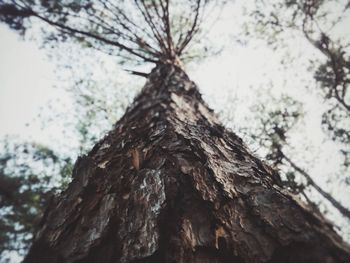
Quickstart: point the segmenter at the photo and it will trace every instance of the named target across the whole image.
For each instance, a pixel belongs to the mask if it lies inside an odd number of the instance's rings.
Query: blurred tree
[[[300,194],[314,207],[316,206],[310,199],[304,189],[311,186],[317,191],[335,207],[344,216],[350,219],[350,211],[317,184],[313,177],[303,169],[287,154],[285,148],[292,146],[288,140],[289,135],[294,126],[300,119],[303,114],[301,103],[296,101],[290,97],[284,95],[280,98],[276,99],[271,95],[269,95],[269,105],[261,101],[254,105],[252,109],[256,114],[254,115],[255,119],[255,127],[243,128],[243,133],[247,134],[253,141],[265,150],[264,158],[269,161],[275,168],[283,170],[282,165],[287,165],[287,169],[282,174],[282,178],[285,185],[296,194]],[[298,173],[305,180],[297,180],[295,173]]]
[[[309,1],[287,0],[276,1],[272,4],[263,0],[257,1],[257,8],[250,14],[255,20],[255,32],[260,32],[260,36],[264,38],[272,47],[281,49],[281,45],[287,45],[288,41],[291,42],[292,33],[301,35],[324,57],[316,56],[310,59],[309,69],[313,75],[319,92],[323,97],[328,108],[324,113],[322,119],[322,125],[326,133],[329,134],[331,139],[343,144],[341,151],[344,155],[344,165],[348,166],[349,161],[348,157],[350,149],[350,123],[349,119],[350,113],[350,96],[348,90],[350,82],[350,38],[346,35],[339,35],[339,31],[347,27],[350,18],[349,14],[350,10],[348,1]],[[288,47],[288,51],[294,48]]]
[[[72,170],[73,164],[69,158],[63,158],[44,146],[35,144],[14,142],[14,139],[6,138],[1,144],[0,169],[0,211],[1,215],[0,220],[0,259],[4,261],[9,258],[11,251],[16,251],[20,254],[26,253],[29,245],[31,244],[34,230],[51,196],[68,182]]]
[[[321,125],[326,134],[339,145],[340,151],[344,157],[343,166],[338,169],[342,171],[342,182],[348,181],[348,173],[350,145],[350,96],[348,90],[350,79],[350,58],[349,53],[350,37],[338,33],[349,23],[349,1],[310,1],[284,0],[271,2],[262,0],[257,2],[252,12],[248,12],[251,18],[245,26],[245,31],[249,36],[262,38],[275,50],[285,50],[286,56],[284,63],[285,67],[290,67],[295,59],[301,60],[305,58],[305,48],[298,51],[295,39],[305,39],[316,52],[308,61],[308,69],[314,77],[314,81],[308,88],[313,89],[324,98],[325,111],[322,115],[322,121]],[[273,147],[269,147],[263,141],[262,146],[270,149],[267,159],[272,158],[275,163],[286,163],[294,173],[288,172],[292,179],[295,171],[306,179],[306,184],[302,188],[309,185],[313,186],[320,194],[334,205],[348,219],[350,215],[349,209],[335,200],[331,195],[323,190],[315,181],[306,168],[302,168],[297,162],[293,161],[294,157],[287,155],[282,149],[282,145],[278,143]],[[271,129],[264,129],[264,135],[271,139],[276,138],[285,145],[284,137],[289,129],[279,129],[283,122],[289,122],[279,117],[270,119],[269,112],[265,117],[261,117],[261,127],[265,127],[267,119],[269,126],[276,121],[275,127],[276,131],[271,132]],[[259,132],[257,137],[262,136]]]

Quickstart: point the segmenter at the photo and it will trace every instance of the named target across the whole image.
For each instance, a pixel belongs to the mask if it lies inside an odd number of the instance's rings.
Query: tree
[[[94,4],[83,6],[65,5],[59,8],[60,4],[52,6],[45,2],[40,2],[39,8],[45,7],[48,12],[45,16],[22,1],[4,5],[2,9],[6,21],[17,27],[24,17],[33,16],[77,37],[86,37],[101,44],[105,48],[110,44],[148,62],[155,62],[156,66],[147,76],[147,82],[142,91],[108,135],[95,145],[91,151],[76,162],[73,173],[73,181],[59,197],[52,199],[43,217],[34,242],[24,262],[236,262],[347,262],[350,257],[350,249],[333,230],[331,225],[316,211],[311,210],[283,187],[278,174],[266,164],[252,155],[239,137],[223,127],[202,99],[197,87],[187,76],[180,61],[186,47],[199,30],[198,18],[208,1],[194,1],[194,16],[192,20],[188,17],[189,31],[178,31],[178,39],[170,28],[169,1],[141,1],[131,2],[151,30],[150,40],[157,44],[157,48],[135,36],[131,43],[124,45],[118,38],[125,39],[129,33],[113,33],[118,39],[112,39],[96,20],[90,21],[86,30],[72,24],[72,14],[66,12],[65,8],[86,12],[91,12],[93,19],[99,19]],[[117,5],[115,9],[118,15],[129,18]],[[137,35],[137,24],[130,30]],[[122,26],[123,22],[117,21],[116,26]],[[134,49],[128,44],[138,44]]]
[[[266,26],[265,32],[270,32],[264,36],[267,37],[274,33],[275,37],[280,35],[285,31],[296,31],[302,34],[307,41],[316,49],[323,59],[315,58],[310,61],[310,68],[312,72],[320,94],[323,96],[328,105],[328,109],[324,112],[322,120],[322,125],[325,131],[335,141],[342,143],[344,148],[342,152],[345,158],[344,165],[347,166],[347,158],[349,142],[349,122],[345,121],[348,119],[350,110],[348,89],[350,81],[349,78],[349,43],[350,39],[346,37],[340,37],[335,34],[337,27],[341,27],[348,17],[346,15],[349,10],[349,5],[348,1],[341,1],[337,2],[336,6],[331,8],[328,1],[277,1],[268,14],[263,12],[262,5],[266,4],[265,1],[259,1],[259,10],[255,10],[254,18],[257,18],[257,22]],[[340,12],[332,12],[331,9],[336,9]],[[275,45],[279,41],[275,41]]]
[[[350,211],[317,184],[310,174],[297,165],[285,151],[284,147],[288,145],[287,140],[289,131],[295,124],[302,113],[300,109],[300,104],[288,97],[282,97],[280,100],[284,103],[283,104],[273,103],[274,109],[266,110],[266,106],[264,103],[256,105],[257,109],[253,109],[258,113],[256,123],[257,121],[258,128],[248,132],[254,132],[250,136],[260,145],[264,146],[268,151],[265,158],[276,168],[280,167],[284,162],[291,168],[286,173],[286,177],[284,182],[295,194],[302,194],[310,204],[314,205],[309,199],[305,190],[306,186],[310,186],[318,192],[327,200],[344,216],[350,219]],[[295,171],[306,179],[306,184],[295,181]]]
[[[349,140],[350,123],[349,118],[349,95],[348,91],[349,81],[349,47],[350,39],[337,33],[348,19],[349,6],[348,1],[331,2],[327,1],[276,1],[272,4],[266,1],[260,0],[250,15],[255,19],[247,26],[250,28],[254,27],[256,32],[274,48],[280,50],[289,45],[291,38],[302,39],[306,40],[315,51],[314,56],[307,61],[309,70],[313,77],[313,82],[307,84],[309,89],[322,96],[325,110],[322,115],[321,125],[325,133],[337,144],[339,151],[343,156],[343,163],[339,169],[339,178],[344,184],[348,184]],[[311,186],[327,200],[348,220],[350,213],[349,209],[338,201],[318,185],[308,171],[308,168],[293,161],[294,157],[283,151],[280,144],[276,159],[287,164],[291,170],[303,176],[309,186]],[[285,65],[291,67],[293,55],[288,54]],[[285,52],[289,53],[297,47],[290,47]],[[338,171],[332,171],[334,178]]]
[[[8,138],[1,143],[0,170],[0,206],[1,210],[0,229],[1,229],[0,242],[1,260],[6,260],[8,257],[7,252],[15,250],[22,255],[27,252],[28,248],[31,243],[34,230],[51,196],[58,190],[60,186],[66,182],[71,172],[72,164],[69,158],[63,158],[51,150],[44,146],[32,143],[15,143],[13,139]]]

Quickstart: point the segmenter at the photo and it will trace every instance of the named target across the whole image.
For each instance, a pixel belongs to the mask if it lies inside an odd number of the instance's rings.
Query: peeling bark
[[[251,262],[350,262],[350,248],[334,231],[331,224],[282,187],[277,173],[250,153],[240,138],[220,124],[215,115],[204,102],[196,86],[179,67],[171,65],[159,65],[152,71],[144,88],[112,131],[95,146],[89,154],[78,159],[73,174],[74,179],[65,192],[53,200],[47,210],[33,244],[24,262],[81,262],[179,262],[188,263]]]

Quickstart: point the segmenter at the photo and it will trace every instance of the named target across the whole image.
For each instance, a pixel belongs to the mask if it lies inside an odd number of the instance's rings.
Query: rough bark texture
[[[79,158],[75,166],[74,179],[66,191],[52,201],[42,221],[34,243],[24,262],[184,262],[280,262],[350,262],[350,249],[332,229],[332,225],[320,215],[314,213],[291,194],[281,188],[278,174],[250,153],[239,137],[221,126],[214,114],[203,101],[196,86],[181,69],[171,65],[160,65],[152,71],[142,92],[109,134],[95,146],[87,156]]]

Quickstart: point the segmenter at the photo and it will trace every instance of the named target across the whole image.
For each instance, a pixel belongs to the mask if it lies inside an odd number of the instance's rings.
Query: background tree
[[[266,40],[270,40],[270,44],[276,48],[282,43],[287,46],[287,42],[286,35],[291,32],[298,34],[302,34],[305,38],[318,52],[318,56],[308,61],[310,71],[314,76],[315,86],[324,99],[325,104],[328,108],[324,113],[322,117],[322,125],[326,133],[329,134],[331,139],[336,141],[342,143],[343,147],[341,151],[344,155],[344,166],[346,164],[349,142],[346,138],[349,131],[349,124],[348,120],[349,112],[349,96],[348,92],[349,80],[349,44],[350,40],[345,36],[339,36],[338,32],[348,20],[349,5],[347,1],[338,1],[336,4],[325,1],[276,1],[272,7],[268,9],[263,7],[267,4],[265,1],[257,1],[258,5],[256,10],[251,14],[262,28],[261,32],[270,34],[265,34]],[[281,41],[271,41],[278,38]]]
[[[248,135],[252,140],[266,151],[265,156],[266,160],[270,161],[274,167],[283,171],[285,185],[295,193],[303,196],[309,204],[315,207],[316,206],[309,198],[305,188],[312,187],[321,194],[323,198],[327,199],[341,214],[350,220],[350,211],[339,202],[336,200],[313,180],[312,176],[294,162],[284,149],[291,145],[288,141],[290,131],[299,120],[302,115],[301,104],[289,97],[282,97],[276,102],[271,96],[269,102],[273,102],[268,110],[265,103],[261,102],[255,106],[253,110],[257,113],[255,122],[257,126],[255,129],[249,129],[245,128],[243,132],[248,133]],[[299,179],[296,178],[296,173],[298,174]]]
[[[16,250],[21,254],[25,253],[32,240],[32,235],[36,225],[43,214],[44,209],[47,205],[48,201],[59,188],[64,187],[72,171],[72,161],[68,158],[61,157],[46,147],[29,143],[19,143],[9,138],[1,143],[0,170],[0,201],[1,215],[0,226],[1,232],[0,245],[0,249],[3,254],[1,258],[5,261],[10,255],[5,253]]]
[[[345,27],[349,20],[349,8],[347,1],[330,2],[326,1],[276,1],[272,4],[265,1],[256,1],[256,7],[247,12],[250,18],[244,28],[246,33],[250,36],[264,39],[274,50],[286,53],[283,60],[284,68],[289,68],[295,65],[295,60],[302,61],[314,78],[311,82],[304,84],[309,91],[311,96],[316,94],[323,97],[323,111],[320,123],[323,129],[330,139],[334,141],[343,157],[343,163],[339,170],[334,170],[328,180],[336,180],[346,185],[348,180],[348,160],[347,155],[349,144],[346,138],[350,127],[348,106],[349,102],[348,85],[349,72],[348,65],[349,59],[348,50],[350,39],[342,34],[340,30]],[[306,167],[300,164],[293,155],[287,154],[281,150],[279,155],[275,156],[277,161],[283,160],[296,172],[305,178],[306,185],[317,184]],[[316,186],[317,191],[325,198],[329,200],[348,219],[349,211],[345,204],[338,202],[321,187]],[[304,41],[309,44],[310,50],[304,48],[298,49],[298,41]],[[313,55],[307,56],[311,49]]]

